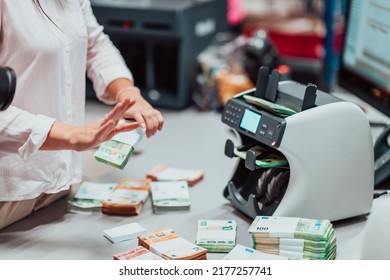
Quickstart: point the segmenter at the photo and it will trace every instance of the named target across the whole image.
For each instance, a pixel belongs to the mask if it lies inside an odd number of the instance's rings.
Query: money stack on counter
[[[75,194],[73,198],[68,201],[67,210],[68,212],[75,213],[88,214],[100,212],[102,211],[102,205],[104,200],[110,197],[116,185],[115,183],[97,183],[85,181],[80,186],[78,190]]]
[[[252,237],[253,243],[253,248],[262,252],[284,256],[294,259],[306,259],[329,260],[335,259],[336,255],[336,238],[333,227],[329,220],[322,220],[288,217],[262,216],[257,216],[248,230]]]
[[[198,229],[195,244],[208,250],[208,252],[218,252],[225,253],[229,252],[233,249],[236,244],[236,235],[237,223],[233,220],[198,220]]]
[[[116,260],[163,260],[163,259],[142,246],[137,246],[125,252],[124,252],[116,254],[113,255],[113,259]]]
[[[204,171],[197,169],[190,169],[178,168],[170,167],[162,164],[158,164],[151,169],[151,170],[147,172],[146,177],[150,178],[154,181],[187,181],[189,186],[193,186],[202,180],[204,176]]]
[[[154,213],[174,212],[183,211],[189,211],[191,205],[189,196],[188,185],[186,181],[166,181],[162,182],[151,182],[151,189],[152,207]]]
[[[287,260],[290,258],[282,256],[278,255],[265,253],[239,244],[238,244],[222,259],[225,260]]]
[[[116,135],[110,140],[102,143],[99,148],[94,154],[96,160],[104,163],[118,168],[123,169],[126,165],[135,148],[137,145],[145,135],[145,129],[137,128],[137,129],[127,132],[120,133]]]
[[[125,180],[115,187],[111,195],[108,199],[104,200],[102,204],[102,212],[105,214],[118,215],[129,216],[138,215],[141,211],[145,203],[149,196],[150,184],[150,179],[135,179],[133,180]]]
[[[169,228],[164,228],[148,233],[142,234],[138,236],[138,245],[142,246],[149,250],[156,255],[160,256],[164,259],[171,260],[207,260],[207,249],[200,247],[185,239],[179,236],[173,229]]]

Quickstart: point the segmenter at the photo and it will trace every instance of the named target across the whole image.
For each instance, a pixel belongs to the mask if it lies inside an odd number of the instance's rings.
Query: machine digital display
[[[261,119],[261,115],[252,111],[248,109],[245,109],[242,119],[240,123],[240,128],[242,128],[254,134],[256,133],[257,129]]]

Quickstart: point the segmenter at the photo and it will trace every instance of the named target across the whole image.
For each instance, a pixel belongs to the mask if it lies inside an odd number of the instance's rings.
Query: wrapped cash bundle
[[[114,260],[163,260],[162,258],[151,252],[147,249],[141,246],[137,246],[127,251],[120,253],[114,254],[113,257]]]
[[[173,229],[169,228],[164,228],[159,230],[148,233],[142,234],[138,236],[138,245],[142,246],[149,250],[156,255],[160,256],[164,259],[171,260],[203,260],[207,259],[207,249],[200,247],[185,239],[179,236]]]
[[[336,255],[336,238],[333,227],[329,220],[322,220],[288,217],[261,216],[257,216],[251,225],[248,231],[251,235],[253,240],[253,248],[265,253],[274,254],[288,257],[292,259],[313,259],[328,260],[335,259]]]
[[[236,235],[237,223],[233,220],[198,220],[198,228],[197,235],[195,243],[200,246],[204,248],[208,249],[208,252],[219,252],[223,253],[230,252],[236,244]]]
[[[99,148],[94,154],[96,160],[118,168],[123,169],[126,165],[136,146],[140,142],[143,137],[145,133],[145,129],[138,128],[129,132],[120,133],[116,135],[110,140],[102,143]]]
[[[156,213],[174,212],[183,211],[189,211],[191,205],[187,181],[166,181],[164,182],[151,182],[151,193],[153,212]]]

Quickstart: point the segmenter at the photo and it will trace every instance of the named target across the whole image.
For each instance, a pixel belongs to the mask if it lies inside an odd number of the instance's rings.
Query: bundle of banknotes
[[[97,183],[85,181],[80,186],[73,198],[71,198],[68,202],[67,212],[78,213],[83,213],[87,214],[100,212],[106,214],[129,216],[138,215],[141,211],[145,202],[148,198],[150,193],[150,184],[151,180],[147,178],[142,179],[123,179],[118,183]]]
[[[147,172],[146,177],[150,178],[154,181],[187,181],[189,186],[193,186],[202,180],[204,176],[203,170],[197,169],[192,169],[180,168],[170,167],[166,165],[162,164],[156,164],[151,170]]]
[[[155,182],[151,182],[151,189],[152,207],[154,213],[174,212],[183,211],[189,211],[191,205],[188,187],[187,181],[157,181]]]
[[[253,248],[262,252],[284,256],[293,259],[305,259],[328,260],[336,259],[336,238],[333,227],[329,220],[321,220],[301,218],[292,217],[262,216],[257,216],[252,223],[248,231],[251,234],[253,242]]]
[[[138,236],[138,245],[142,246],[150,251],[155,254],[167,260],[207,260],[207,249],[201,247],[183,238],[178,234],[171,228],[164,228],[148,233],[142,234]]]
[[[137,128],[137,129],[127,132],[120,133],[116,135],[110,140],[102,143],[94,154],[96,160],[118,168],[123,169],[126,165],[135,148],[144,136],[145,134],[145,129]]]
[[[223,260],[289,260],[289,258],[284,256],[274,254],[270,254],[266,253],[238,244],[227,254],[226,254]]]
[[[135,179],[133,180],[122,180],[120,184],[115,187],[109,198],[103,200],[102,205],[102,212],[105,214],[117,215],[128,216],[139,215],[145,203],[149,196],[150,184],[150,179]]]
[[[109,198],[115,188],[116,184],[114,183],[97,183],[86,181],[84,181],[76,192],[74,196],[68,201],[67,210],[68,212],[86,214],[101,213],[102,209],[102,205],[104,200]]]
[[[153,253],[144,247],[142,246],[137,246],[133,248],[131,248],[131,249],[121,253],[114,254],[113,257],[114,260],[163,260],[161,257]]]
[[[297,113],[298,112],[294,110],[285,106],[268,101],[264,99],[249,95],[243,95],[244,99],[249,103],[253,104],[262,108],[265,110],[274,114],[281,117],[287,117]]]
[[[268,154],[268,152],[265,156],[266,149],[260,146],[255,146],[250,148],[250,150],[254,151],[256,156],[256,160],[255,162],[257,166],[264,168],[279,167],[283,167],[288,165],[288,161],[287,160],[283,155],[274,153]],[[245,160],[246,158],[247,150],[241,150],[237,147],[235,147],[234,150],[234,154],[239,157]],[[263,153],[264,157],[261,157]]]
[[[236,235],[237,223],[233,220],[199,220],[198,225],[197,234],[195,244],[208,250],[208,252],[213,252],[217,253],[219,252],[224,253],[229,252],[233,249],[236,244]]]

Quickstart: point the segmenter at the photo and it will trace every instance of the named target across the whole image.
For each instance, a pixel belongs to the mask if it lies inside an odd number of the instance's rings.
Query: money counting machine
[[[373,196],[374,168],[373,141],[369,124],[362,110],[356,105],[321,91],[311,84],[303,85],[294,81],[280,81],[280,74],[276,69],[270,73],[269,68],[261,67],[259,71],[256,88],[236,95],[227,102],[222,115],[222,122],[231,127],[238,134],[237,145],[229,138],[225,145],[225,156],[238,159],[237,168],[224,190],[224,196],[232,203],[235,208],[252,218],[259,215],[274,215],[327,219],[334,221],[367,214],[371,211]]]

